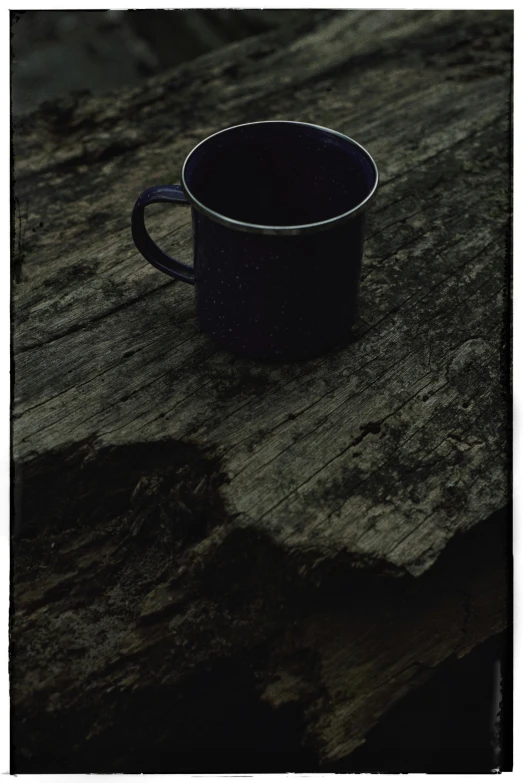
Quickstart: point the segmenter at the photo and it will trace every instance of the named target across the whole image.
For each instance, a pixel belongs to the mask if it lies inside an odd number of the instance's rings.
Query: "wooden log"
[[[299,703],[304,723],[301,737],[322,762],[342,758],[361,742],[370,726],[432,667],[499,631],[507,621],[504,555],[478,575],[465,569],[445,589],[441,563],[475,525],[496,541],[496,523],[484,523],[508,502],[506,369],[510,222],[509,138],[512,14],[507,12],[398,12],[350,11],[320,16],[316,28],[300,35],[299,25],[236,43],[110,98],[80,96],[44,106],[15,126],[14,370],[13,452],[16,463],[13,690],[19,771],[148,771],[139,760],[149,747],[173,763],[172,749],[194,740],[202,711],[220,715],[219,673],[225,665],[231,694],[246,691],[274,706]],[[197,328],[193,289],[163,276],[138,257],[129,233],[129,214],[136,196],[148,185],[178,181],[183,159],[196,142],[216,130],[242,122],[271,118],[309,121],[345,132],[367,146],[382,173],[378,201],[370,212],[361,291],[361,315],[350,343],[319,360],[274,366],[236,358],[218,349]],[[191,263],[190,211],[150,208],[150,229],[162,246]],[[329,584],[361,579],[374,596],[355,608],[344,588],[337,610]],[[189,693],[195,707],[185,722],[175,705],[163,732],[167,704],[181,704]],[[403,611],[397,594],[414,583],[421,600]],[[315,593],[323,596],[319,618],[297,609]],[[472,596],[476,623],[463,625],[464,594]],[[206,702],[195,695],[207,676],[215,692]],[[152,721],[155,699],[160,699],[162,720]],[[382,636],[384,617],[391,617],[391,636]],[[303,641],[288,641],[294,621]],[[133,751],[117,748],[132,735]]]
[[[193,445],[171,442],[98,448],[89,443],[42,456],[19,471],[23,533],[15,543],[11,669],[15,760],[17,772],[196,772],[313,770],[350,755],[381,716],[406,693],[426,680],[441,661],[462,655],[507,625],[507,528],[501,513],[454,539],[434,567],[421,576],[398,579],[368,568],[355,568],[344,554],[316,563],[276,543],[269,535],[239,528],[228,520],[219,492],[222,479],[217,462],[203,457]],[[285,755],[277,755],[267,726],[277,725]]]

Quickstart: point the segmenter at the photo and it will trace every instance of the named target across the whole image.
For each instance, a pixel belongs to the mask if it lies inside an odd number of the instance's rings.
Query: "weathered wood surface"
[[[229,480],[224,491],[230,514],[288,544],[330,553],[343,547],[356,554],[379,557],[416,575],[429,566],[455,531],[468,527],[505,503],[500,362],[506,259],[508,194],[509,40],[510,15],[492,16],[507,33],[496,35],[496,21],[483,14],[468,14],[459,24],[453,13],[393,13],[337,15],[314,33],[276,51],[270,37],[232,47],[110,101],[82,101],[70,115],[41,114],[31,118],[32,127],[15,137],[17,195],[20,201],[20,282],[15,289],[15,452],[18,459],[92,435],[107,443],[186,437],[220,451]],[[195,142],[221,126],[268,117],[304,119],[345,131],[366,144],[379,164],[382,180],[378,202],[370,217],[361,295],[361,320],[352,345],[327,357],[302,364],[268,367],[237,359],[217,349],[197,330],[192,289],[162,276],[139,258],[129,235],[129,211],[137,194],[148,184],[177,181],[179,167]],[[187,262],[191,253],[189,211],[163,208],[150,222],[155,235]]]
[[[305,32],[293,28],[246,40],[108,99],[81,97],[45,107],[15,128],[16,223],[13,344],[15,367],[13,447],[19,470],[17,597],[14,629],[18,635],[14,697],[28,759],[67,714],[82,758],[108,738],[122,704],[141,704],[132,688],[181,694],[188,674],[255,649],[298,650],[294,663],[274,663],[306,714],[306,740],[323,761],[342,757],[360,742],[374,721],[433,665],[499,631],[506,621],[502,560],[473,579],[466,572],[457,577],[447,600],[426,586],[447,543],[507,504],[505,351],[510,199],[508,143],[512,14],[505,12],[357,12],[318,14],[318,27]],[[148,185],[178,181],[182,160],[198,140],[221,127],[266,118],[304,120],[335,128],[361,141],[375,157],[382,177],[378,200],[370,212],[361,293],[361,316],[350,344],[326,357],[299,364],[267,365],[236,358],[216,348],[197,328],[192,288],[162,276],[140,258],[131,241],[128,217],[137,194]],[[310,632],[316,641],[288,642],[281,629],[291,621],[301,578],[323,591],[329,573],[354,574],[351,566],[367,566],[370,575],[403,575],[442,619],[446,637],[420,608],[404,610],[405,632],[383,657],[374,653],[389,642],[378,621],[383,601],[364,606],[360,637],[349,606],[338,623],[353,640],[334,651],[327,590],[322,608],[325,631]],[[187,209],[150,209],[150,232],[182,261],[191,262],[190,214]],[[177,464],[189,449],[199,467],[185,491],[171,493],[169,463]],[[80,468],[84,439],[90,460],[121,464],[96,480],[103,490],[95,503],[91,474]],[[76,658],[56,656],[56,640],[70,621],[80,639]],[[64,499],[38,523],[39,494],[49,485]],[[121,483],[127,469],[134,479],[104,515],[110,475]],[[238,559],[243,550],[257,588],[241,599]],[[286,700],[284,686],[253,684],[274,706]],[[464,594],[478,601],[476,624],[448,620],[467,610]],[[84,702],[86,693],[107,712],[96,720]],[[48,728],[23,734],[47,710]],[[192,509],[202,491],[210,504],[196,515]],[[307,668],[299,650],[322,663]],[[152,532],[163,529],[161,557]],[[141,557],[154,561],[139,579]],[[93,637],[106,639],[94,653],[88,643]],[[216,594],[202,595],[200,575]],[[50,476],[64,472],[62,490]],[[345,671],[338,660],[351,648]],[[142,494],[157,513],[139,504]]]
[[[152,447],[136,444],[99,451],[90,444],[42,457],[22,471],[25,534],[15,548],[11,674],[16,772],[212,772],[313,771],[350,754],[391,705],[430,676],[435,666],[451,656],[461,656],[507,625],[507,529],[500,514],[453,540],[434,567],[420,577],[386,578],[367,569],[354,569],[342,559],[312,565],[276,545],[271,538],[229,525],[218,491],[220,476],[216,465],[203,458],[195,448],[167,443]]]

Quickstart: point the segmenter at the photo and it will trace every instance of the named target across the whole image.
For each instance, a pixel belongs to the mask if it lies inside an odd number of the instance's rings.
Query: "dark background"
[[[212,10],[128,11],[12,11],[11,18],[12,108],[16,116],[36,109],[42,101],[55,99],[77,90],[89,90],[94,94],[103,94],[127,85],[136,84],[146,78],[232,42],[254,35],[265,33],[295,21],[298,15],[301,22],[316,15],[312,10],[263,10],[216,9]]]
[[[298,14],[303,24],[317,15],[318,11],[300,10],[223,10],[120,11],[11,11],[11,93],[13,118],[37,110],[42,102],[57,99],[79,90],[100,94],[138,83],[149,77],[220,47],[249,36],[262,34],[295,21]],[[428,683],[396,705],[369,734],[366,744],[354,752],[341,768],[327,770],[342,772],[450,772],[485,773],[511,764],[511,702],[512,696],[511,653],[512,635],[507,632],[484,643],[462,660],[452,660],[440,667]],[[257,732],[261,745],[272,751],[299,753],[287,724],[275,725],[258,716],[241,729],[242,716],[238,716],[238,730]],[[304,771],[314,772],[314,760],[303,757]]]

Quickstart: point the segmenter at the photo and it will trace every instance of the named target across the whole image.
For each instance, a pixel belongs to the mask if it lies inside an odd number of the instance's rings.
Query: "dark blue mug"
[[[287,121],[267,121],[239,125],[215,133],[196,146],[184,161],[181,184],[150,187],[137,200],[132,215],[132,235],[137,248],[152,265],[173,277],[194,285],[200,326],[221,346],[240,355],[272,360],[291,360],[319,355],[346,338],[356,317],[358,289],[363,251],[365,213],[378,187],[378,170],[367,150],[345,135],[313,124]],[[151,239],[144,225],[145,206],[159,202],[180,202],[192,205],[194,264],[193,268],[166,255]]]

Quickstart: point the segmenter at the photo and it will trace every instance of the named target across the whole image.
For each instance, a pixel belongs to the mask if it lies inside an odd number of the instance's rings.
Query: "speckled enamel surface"
[[[301,123],[269,122],[237,126],[210,137],[192,151],[184,165],[184,191],[178,186],[158,186],[143,193],[133,211],[133,238],[139,250],[154,266],[179,279],[195,284],[197,309],[201,328],[223,347],[241,355],[279,361],[315,356],[343,341],[355,320],[363,250],[365,210],[377,186],[377,168],[367,152],[349,138],[320,127]],[[145,206],[156,201],[179,201],[187,199],[192,205],[194,270],[166,256],[146,234],[143,217]]]
[[[283,360],[314,355],[333,346],[347,335],[356,315],[358,284],[361,266],[364,216],[358,216],[352,221],[336,228],[308,236],[269,236],[238,232],[224,227],[193,209],[194,249],[197,307],[201,326],[222,346],[241,354],[262,358]]]

